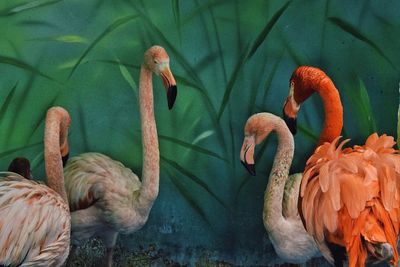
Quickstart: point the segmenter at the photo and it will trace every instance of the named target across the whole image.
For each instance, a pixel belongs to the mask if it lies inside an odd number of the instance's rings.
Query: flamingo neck
[[[319,83],[315,88],[315,91],[319,94],[322,99],[324,108],[325,116],[324,125],[319,138],[318,146],[326,142],[331,142],[340,135],[343,127],[343,109],[339,93],[335,86],[329,77],[326,76],[326,78],[322,79]]]
[[[67,138],[67,129],[62,126],[62,122],[63,118],[60,114],[53,112],[48,112],[46,119],[44,138],[44,151],[45,167],[47,178],[47,182],[48,186],[58,193],[62,197],[66,203],[68,203],[67,196],[64,185],[63,165],[62,158],[60,150],[60,144],[63,143],[63,138]]]
[[[142,65],[140,73],[139,94],[139,99],[141,122],[141,126],[143,149],[142,186],[140,190],[140,202],[147,207],[151,207],[155,199],[157,198],[159,189],[159,149],[156,125],[154,114],[153,99],[153,94],[152,75],[151,71]]]
[[[285,184],[288,178],[294,152],[294,142],[293,137],[285,124],[282,120],[277,120],[274,124],[274,130],[276,131],[278,138],[278,145],[272,168],[270,174],[266,190],[264,196],[264,205],[263,216],[264,224],[267,230],[270,230],[280,225],[282,219],[284,219],[282,212],[282,204]]]

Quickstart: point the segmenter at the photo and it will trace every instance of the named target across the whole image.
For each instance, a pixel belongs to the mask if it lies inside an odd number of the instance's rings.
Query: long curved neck
[[[63,138],[67,138],[67,131],[66,127],[63,127],[63,118],[61,115],[54,112],[49,112],[46,118],[45,130],[44,139],[44,148],[45,168],[47,176],[47,182],[48,186],[58,193],[65,201],[67,204],[67,195],[65,190],[64,183],[63,167],[62,158],[60,150],[60,144]]]
[[[279,221],[283,219],[282,210],[282,204],[285,184],[288,178],[294,152],[294,142],[293,137],[283,121],[277,121],[275,128],[278,138],[278,145],[272,168],[270,174],[268,184],[264,196],[264,210],[263,215],[264,219],[264,223],[267,229],[271,229],[279,225]]]
[[[156,125],[154,114],[153,99],[152,72],[142,65],[140,73],[139,95],[142,139],[143,147],[143,156],[142,179],[142,186],[140,190],[139,201],[145,206],[149,205],[151,207],[155,199],[157,198],[159,189],[159,149]]]
[[[343,127],[343,109],[342,105],[338,91],[329,77],[326,77],[319,82],[318,86],[315,87],[315,91],[319,94],[322,99],[324,107],[325,115],[324,125],[319,138],[318,146],[326,142],[331,142],[340,135]]]

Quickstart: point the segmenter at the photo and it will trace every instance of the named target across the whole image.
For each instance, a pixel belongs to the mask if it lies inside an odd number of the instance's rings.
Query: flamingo
[[[71,241],[74,248],[93,236],[98,236],[106,246],[105,264],[112,267],[112,257],[118,234],[128,234],[139,230],[146,222],[153,204],[157,197],[159,189],[159,151],[155,118],[154,119],[153,102],[152,72],[160,76],[167,91],[169,110],[173,107],[177,92],[176,82],[169,68],[169,56],[161,46],[153,46],[144,53],[144,61],[141,67],[139,89],[140,109],[143,149],[143,158],[142,181],[128,168],[121,163],[99,153],[85,153],[70,159],[64,170],[66,185],[71,212],[72,222]]]
[[[22,176],[27,179],[31,180],[33,179],[30,168],[30,164],[29,160],[23,157],[18,157],[13,159],[8,168],[8,171],[16,173]]]
[[[259,113],[250,117],[246,123],[244,131],[245,135],[240,154],[241,161],[251,174],[255,176],[254,159],[254,152],[255,146],[263,141],[271,132],[275,131],[278,136],[278,146],[273,165],[270,174],[264,197],[263,222],[272,244],[278,256],[287,262],[292,263],[302,263],[317,255],[318,251],[317,247],[311,235],[306,232],[298,213],[297,202],[300,183],[302,175],[296,174],[289,176],[289,171],[292,161],[294,150],[294,143],[292,135],[285,123],[281,118],[269,113]]]
[[[388,261],[396,266],[398,262],[397,243],[397,238],[399,230],[400,166],[399,162],[400,157],[393,148],[395,138],[385,135],[379,136],[375,133],[369,136],[364,145],[351,148],[341,149],[348,140],[343,141],[338,145],[340,132],[343,122],[342,107],[338,91],[329,77],[321,69],[303,66],[295,70],[291,77],[289,95],[285,103],[284,110],[286,122],[294,134],[296,125],[295,120],[301,104],[314,92],[318,92],[322,99],[326,113],[323,134],[324,138],[329,139],[333,138],[332,142],[324,142],[320,139],[319,146],[308,160],[306,165],[301,184],[299,202],[299,211],[305,228],[314,238],[321,252],[326,259],[336,266],[343,266],[343,262],[348,258],[349,267],[364,266],[367,261],[375,262]]]
[[[44,142],[45,151],[44,155],[48,186],[26,179],[18,174],[10,172],[1,172],[0,183],[0,266],[35,266],[39,267],[56,266],[61,266],[68,256],[70,243],[70,215],[63,181],[62,156],[68,154],[67,133],[70,122],[70,118],[67,111],[59,107],[53,107],[47,111]]]

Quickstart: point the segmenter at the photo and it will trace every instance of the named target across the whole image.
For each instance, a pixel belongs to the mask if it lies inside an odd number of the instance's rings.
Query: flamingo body
[[[327,259],[331,258],[329,244],[334,244],[345,248],[348,255],[349,266],[365,266],[367,259],[376,260],[389,260],[396,267],[398,262],[397,241],[397,236],[399,232],[400,207],[400,157],[392,147],[395,143],[393,137],[382,135],[372,134],[367,140],[365,145],[342,149],[342,147],[346,141],[337,146],[339,137],[333,143],[326,143],[319,147],[307,162],[301,186],[301,207],[307,231],[314,236],[321,251]],[[376,254],[377,248],[380,252],[384,245],[387,255]]]
[[[65,178],[65,184],[72,215],[72,235],[71,239],[74,244],[78,245],[89,238],[96,235],[102,238],[102,230],[107,236],[112,232],[117,232],[127,234],[135,231],[141,228],[146,222],[150,210],[141,210],[137,205],[137,199],[141,185],[139,178],[128,168],[121,163],[112,159],[105,155],[98,153],[85,153],[71,158],[64,170]],[[81,216],[85,213],[90,214],[96,214],[96,218],[88,220],[86,216]]]
[[[61,266],[67,258],[69,251],[70,227],[70,216],[68,206],[60,195],[50,188],[45,185],[26,179],[19,175],[10,172],[0,178],[0,266],[21,266],[25,267],[32,266],[40,267],[55,266]]]

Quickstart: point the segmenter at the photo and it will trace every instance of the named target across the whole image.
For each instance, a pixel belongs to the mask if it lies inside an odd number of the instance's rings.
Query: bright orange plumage
[[[329,242],[346,248],[349,260],[349,267],[364,266],[369,256],[373,260],[386,258],[387,244],[390,244],[392,252],[390,262],[396,266],[398,262],[397,243],[397,238],[399,231],[400,207],[400,156],[393,147],[395,143],[393,137],[382,135],[372,134],[367,140],[365,145],[342,149],[347,140],[338,145],[338,137],[331,143],[326,143],[317,148],[315,152],[308,160],[301,186],[301,209],[307,231],[314,236],[321,250],[325,255],[330,249],[326,246]],[[383,245],[386,250],[381,250]]]

